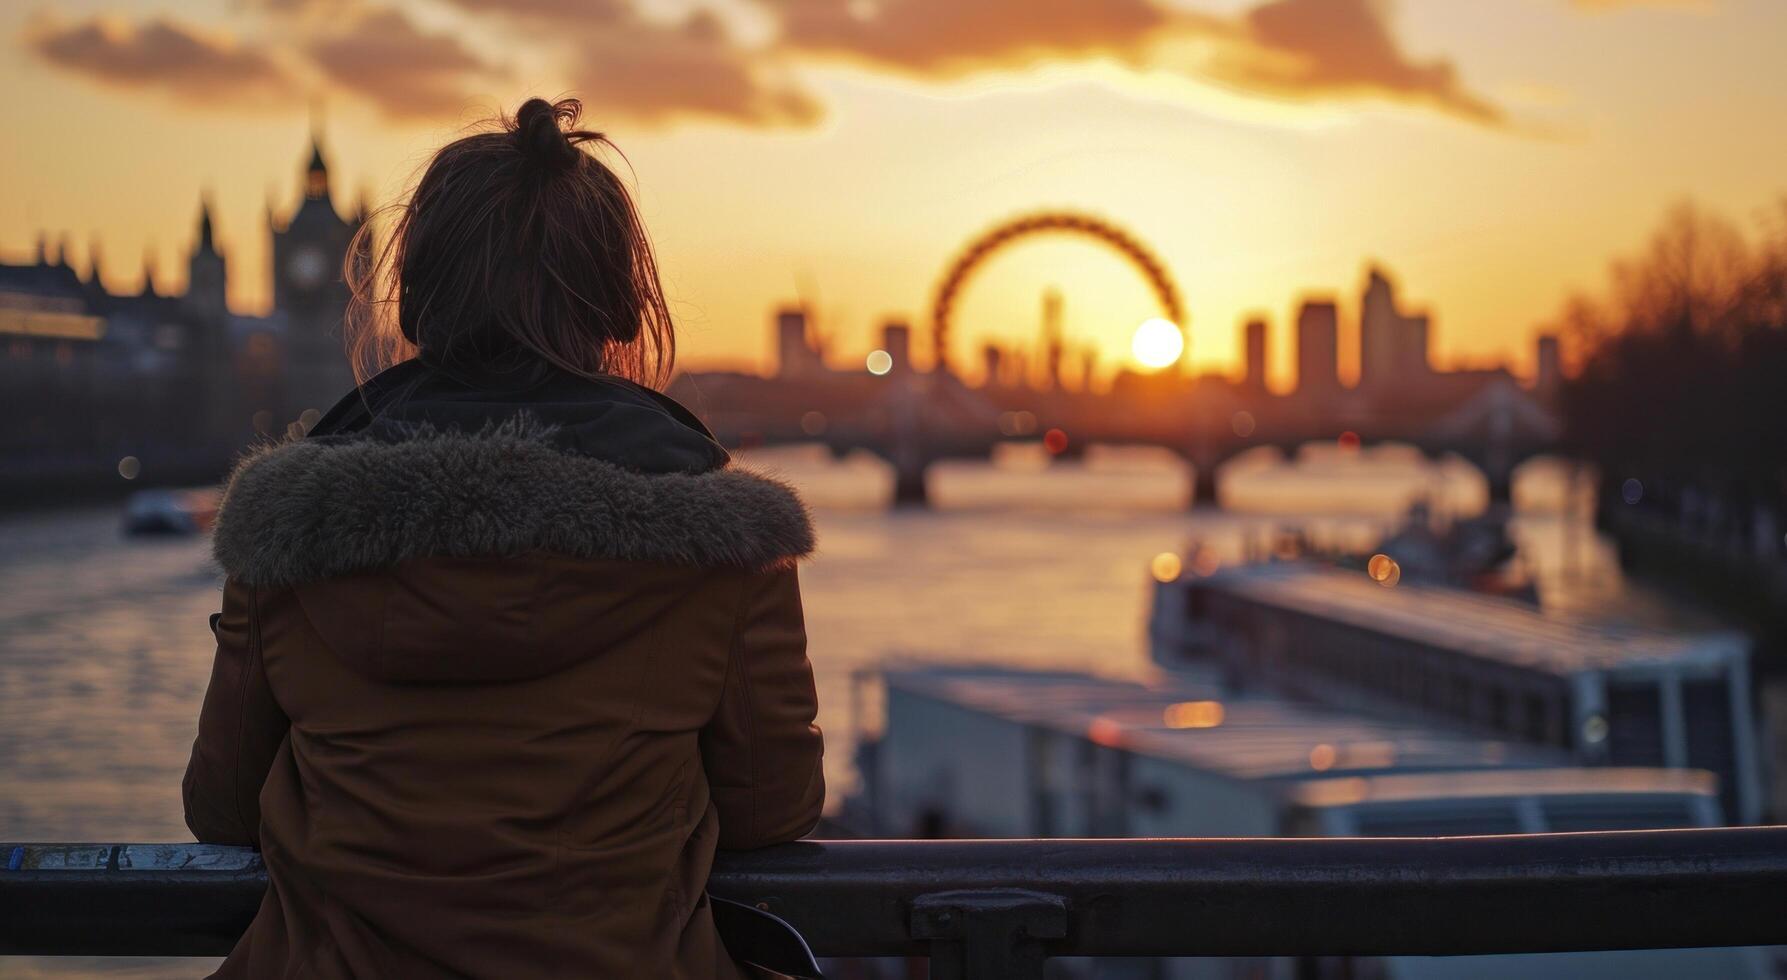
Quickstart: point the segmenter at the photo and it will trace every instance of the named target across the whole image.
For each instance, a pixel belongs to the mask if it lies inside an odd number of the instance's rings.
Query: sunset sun
[[[1131,340],[1131,351],[1136,360],[1144,366],[1155,369],[1165,368],[1178,360],[1184,349],[1184,340],[1179,328],[1171,322],[1162,318],[1150,318],[1137,327]]]

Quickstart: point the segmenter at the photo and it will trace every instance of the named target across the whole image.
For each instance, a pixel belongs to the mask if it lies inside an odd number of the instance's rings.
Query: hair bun
[[[555,104],[539,98],[526,100],[516,113],[514,131],[516,144],[526,158],[544,170],[555,172],[575,166],[582,155],[570,141],[561,126],[561,121],[574,123],[581,107],[575,99],[567,99]]]

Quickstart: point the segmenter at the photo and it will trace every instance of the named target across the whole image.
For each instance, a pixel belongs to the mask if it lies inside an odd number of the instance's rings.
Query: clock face
[[[328,261],[322,250],[314,246],[305,246],[295,250],[288,262],[288,273],[290,281],[297,286],[308,289],[315,288],[323,283],[328,273]]]

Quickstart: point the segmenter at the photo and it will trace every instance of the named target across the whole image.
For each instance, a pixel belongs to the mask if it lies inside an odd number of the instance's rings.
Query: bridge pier
[[[896,508],[929,508],[927,480],[928,465],[922,460],[913,459],[901,459],[895,461],[895,472],[893,504]]]
[[[903,372],[896,377],[889,393],[891,414],[892,446],[888,457],[894,468],[895,478],[893,505],[897,508],[923,508],[929,506],[926,474],[934,456],[927,442],[928,428],[925,416],[926,397],[930,392],[930,378]]]
[[[1493,512],[1508,513],[1512,510],[1512,473],[1503,469],[1503,471],[1487,473],[1489,511]]]
[[[1515,451],[1505,444],[1507,440],[1503,439],[1492,442],[1480,465],[1487,479],[1490,511],[1511,514],[1513,507],[1512,490],[1515,470],[1528,457]]]
[[[1188,509],[1212,509],[1220,506],[1217,494],[1216,474],[1217,464],[1213,461],[1192,463],[1194,476],[1192,482],[1190,499],[1188,503]]]

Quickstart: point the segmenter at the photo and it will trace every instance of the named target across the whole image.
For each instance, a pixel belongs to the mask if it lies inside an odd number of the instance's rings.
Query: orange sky
[[[97,239],[114,287],[137,283],[147,251],[169,285],[181,280],[201,188],[211,189],[239,310],[262,310],[268,293],[265,206],[290,207],[316,103],[343,210],[363,192],[388,200],[455,128],[530,94],[576,94],[628,155],[681,328],[685,364],[768,366],[770,309],[800,297],[818,312],[840,363],[860,358],[885,315],[922,321],[941,270],[964,241],[1004,218],[1046,206],[1092,212],[1128,229],[1167,264],[1190,311],[1194,365],[1233,371],[1240,321],[1257,310],[1271,318],[1275,374],[1288,381],[1290,310],[1303,294],[1339,294],[1349,318],[1369,259],[1386,264],[1411,305],[1433,311],[1439,363],[1527,362],[1530,338],[1572,290],[1598,286],[1609,258],[1634,248],[1668,205],[1685,195],[1746,222],[1786,190],[1787,5],[1776,0],[987,0],[723,0],[631,5],[627,0],[257,0],[83,4],[16,0],[0,8],[0,126],[0,253],[26,258],[39,229],[70,235],[78,265]],[[962,355],[988,337],[1033,336],[1043,289],[1062,291],[1070,340],[1097,347],[1107,367],[1126,359],[1128,332],[1157,309],[1145,282],[1119,259],[1091,244],[1048,238],[1002,252],[968,288],[957,311]]]

